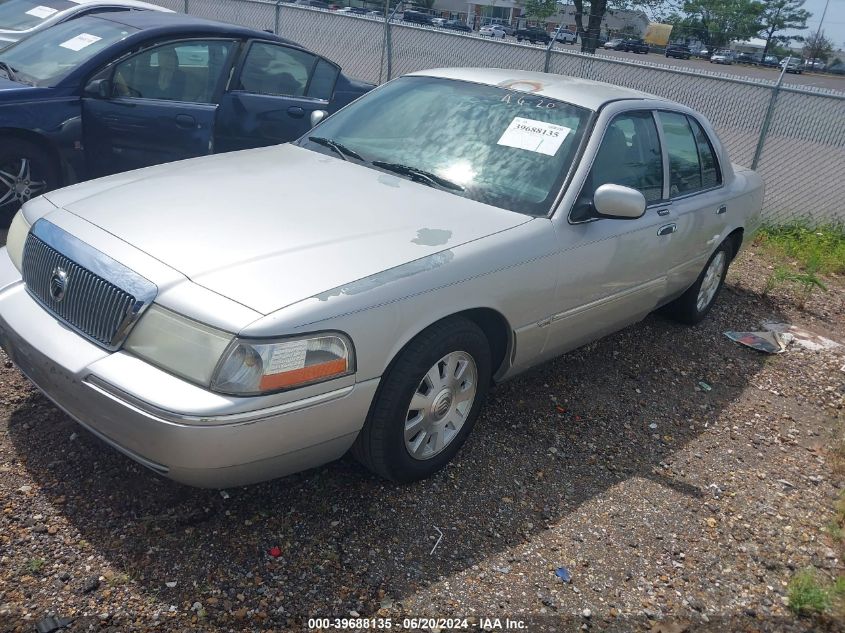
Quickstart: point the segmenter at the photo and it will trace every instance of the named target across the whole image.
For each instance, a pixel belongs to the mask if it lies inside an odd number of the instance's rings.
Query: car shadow
[[[268,621],[291,626],[310,616],[345,616],[352,610],[373,616],[385,594],[395,601],[522,543],[549,526],[563,524],[579,506],[630,478],[648,479],[700,503],[709,491],[660,465],[703,433],[741,393],[769,357],[729,341],[723,330],[752,329],[763,318],[778,318],[777,309],[763,297],[727,285],[720,301],[703,324],[690,328],[677,325],[658,315],[548,363],[494,389],[472,435],[454,463],[432,479],[402,486],[376,478],[347,458],[313,471],[225,492],[187,488],[145,470],[84,431],[33,389],[13,407],[8,424],[9,436],[36,485],[93,550],[135,582],[142,592],[169,605],[203,602],[210,624],[230,621],[232,611],[251,609],[267,614]],[[295,602],[278,602],[278,596],[296,596]],[[275,545],[281,549],[278,558],[267,553]]]

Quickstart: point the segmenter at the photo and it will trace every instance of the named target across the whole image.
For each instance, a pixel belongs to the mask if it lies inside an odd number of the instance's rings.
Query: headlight
[[[233,339],[233,335],[192,320],[153,304],[146,311],[132,330],[124,345],[124,349],[164,369],[204,386],[208,386],[215,368],[227,347]]]
[[[354,351],[351,342],[345,335],[335,332],[327,332],[304,337],[273,340],[259,340],[237,339],[231,342],[218,367],[211,382],[211,388],[216,391],[237,395],[249,395],[289,389],[325,381],[353,373],[355,369]]]
[[[20,209],[13,219],[9,228],[6,240],[6,246],[9,257],[17,269],[21,272],[24,246],[31,226],[27,221]]]

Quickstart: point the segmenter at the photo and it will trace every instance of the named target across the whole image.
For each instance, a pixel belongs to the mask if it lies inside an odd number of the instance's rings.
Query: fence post
[[[751,165],[751,170],[756,170],[764,147],[765,141],[771,122],[773,116],[776,103],[784,76],[791,57],[790,55],[786,61],[776,84],[773,89],[762,126]]]
[[[274,34],[280,35],[281,7],[282,0],[277,0],[274,10]]]
[[[547,47],[545,57],[544,68],[543,72],[548,73],[550,68],[550,64],[553,45],[557,40],[558,35],[561,30],[563,25],[561,21]]]
[[[186,14],[190,13],[189,12],[189,0],[183,0],[183,12]]]

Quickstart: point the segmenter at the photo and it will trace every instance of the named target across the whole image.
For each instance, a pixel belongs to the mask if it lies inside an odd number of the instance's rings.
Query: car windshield
[[[44,86],[55,86],[65,77],[100,51],[108,46],[125,38],[137,29],[93,16],[84,16],[40,31],[10,47],[0,52],[0,72],[9,73],[2,69],[3,64],[11,69],[18,80],[35,85]]]
[[[320,152],[341,154],[375,168],[383,169],[470,199],[513,211],[538,216],[547,215],[572,164],[590,115],[588,110],[517,89],[537,90],[536,84],[515,82],[508,88],[430,77],[405,77],[393,81],[365,96],[326,120],[300,140],[301,145]]]
[[[0,0],[0,30],[15,31],[25,31],[37,26],[42,22],[60,12],[78,5],[70,0]]]

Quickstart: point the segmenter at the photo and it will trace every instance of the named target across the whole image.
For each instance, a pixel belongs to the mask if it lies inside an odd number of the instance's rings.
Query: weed
[[[45,564],[45,560],[41,558],[33,558],[28,560],[26,567],[27,571],[31,574],[38,574]]]
[[[845,274],[845,225],[832,225],[813,227],[803,224],[798,223],[778,226],[771,225],[763,227],[758,234],[757,243],[774,254],[796,260],[799,268],[812,274]]]
[[[802,571],[790,581],[788,591],[789,608],[797,614],[821,614],[828,610],[831,605],[830,592],[820,583],[814,570],[810,568]]]
[[[778,266],[773,273],[768,279],[764,288],[763,293],[765,295],[778,286],[786,282],[794,283],[799,286],[800,292],[797,304],[799,308],[803,309],[814,291],[817,287],[826,293],[827,289],[826,285],[817,277],[816,272],[818,264],[815,262],[809,262],[805,272],[795,272],[783,266]]]

